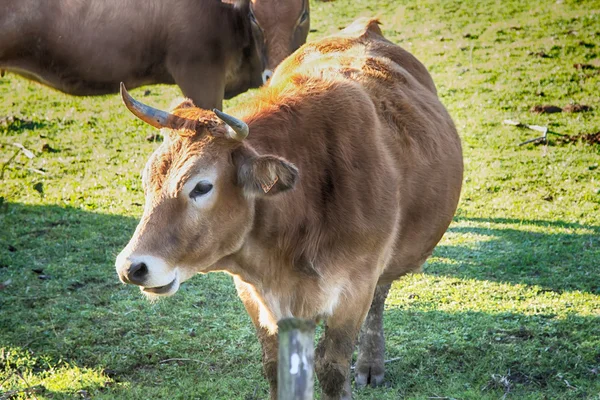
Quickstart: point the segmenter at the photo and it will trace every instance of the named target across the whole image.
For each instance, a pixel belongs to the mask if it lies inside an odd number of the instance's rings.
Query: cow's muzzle
[[[116,269],[120,280],[124,283],[137,285],[141,287],[142,292],[148,295],[170,295],[176,292],[179,288],[180,282],[178,269],[171,266],[161,258],[150,255],[131,254],[124,250],[117,258],[116,263]]]
[[[148,295],[170,295],[174,293],[178,290],[179,286],[179,280],[177,277],[170,283],[164,286],[154,287],[141,287],[142,292]]]

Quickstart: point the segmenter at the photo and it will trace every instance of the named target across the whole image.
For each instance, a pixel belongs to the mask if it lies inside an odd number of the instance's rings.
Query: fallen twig
[[[573,386],[565,379],[563,379],[563,380],[567,387],[568,388],[572,390],[576,390],[578,388],[574,386]]]
[[[431,396],[433,397],[428,397],[428,399],[446,400],[456,400],[455,398],[451,397],[445,397],[435,396]]]
[[[15,374],[14,371],[8,375],[0,384],[0,389],[2,388],[3,384],[9,380],[12,376],[13,375]]]
[[[402,359],[402,357],[395,357],[397,358],[387,359],[389,360],[384,360],[384,364],[387,364],[393,362],[398,361]]]
[[[510,120],[504,120],[503,123],[507,125],[512,125],[518,127],[522,127],[537,131],[542,133],[543,135],[523,142],[518,145],[520,146],[534,142],[538,142],[547,143],[547,135],[550,133],[559,136],[567,136],[562,134],[555,132],[549,130],[548,127],[536,125],[531,125],[522,123],[518,121]]]
[[[20,143],[12,143],[13,145],[14,146],[22,150],[25,155],[30,159],[32,159],[36,156],[31,151],[26,148]]]
[[[12,279],[9,279],[3,282],[0,282],[0,290],[2,290],[9,286],[12,282]],[[3,384],[0,384],[0,388],[2,385]],[[4,383],[5,381],[1,382]]]
[[[18,149],[8,160],[4,163],[0,172],[0,179],[1,181],[4,177],[4,172],[5,170],[16,157],[20,152]]]
[[[159,364],[168,363],[166,362],[180,361],[184,362],[185,361],[197,362],[198,363],[206,364],[205,362],[200,360],[187,358],[169,358],[171,359],[167,359],[159,361]]]
[[[46,175],[46,172],[43,171],[35,168],[27,168],[27,170],[34,172],[41,175]]]
[[[19,371],[17,371],[16,374],[18,376],[24,381],[27,386],[28,387],[20,392],[23,392],[28,394],[30,393],[32,394],[34,399],[37,400],[37,398],[34,393],[40,389],[37,387],[32,387]]]

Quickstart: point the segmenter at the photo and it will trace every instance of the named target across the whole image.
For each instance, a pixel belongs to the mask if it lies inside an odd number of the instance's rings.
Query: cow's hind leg
[[[277,400],[277,378],[278,368],[277,364],[278,356],[278,339],[277,334],[272,334],[262,326],[259,321],[259,310],[258,305],[254,299],[249,286],[245,283],[238,279],[234,279],[238,294],[254,324],[256,329],[258,338],[261,344],[262,350],[263,372],[270,386],[270,396],[272,400]]]
[[[370,385],[374,387],[381,385],[384,379],[384,365],[385,343],[383,328],[383,316],[384,304],[389,291],[391,284],[377,286],[371,305],[370,309],[361,329],[358,342],[358,355],[355,367],[355,381],[357,386],[363,386]]]

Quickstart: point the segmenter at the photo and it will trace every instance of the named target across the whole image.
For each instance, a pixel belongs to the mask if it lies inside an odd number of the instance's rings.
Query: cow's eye
[[[309,11],[307,10],[306,9],[303,13],[299,22],[301,24],[305,22],[309,17]]]
[[[256,24],[257,25],[258,25],[258,21],[257,21],[253,11],[251,9],[248,16],[250,20],[250,21]]]
[[[208,193],[212,190],[213,186],[212,184],[208,182],[203,181],[198,183],[197,183],[193,190],[191,191],[189,195],[191,199],[195,199],[200,196],[202,196]]]

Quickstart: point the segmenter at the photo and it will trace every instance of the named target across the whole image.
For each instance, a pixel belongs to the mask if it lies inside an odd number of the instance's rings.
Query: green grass
[[[502,124],[505,118],[545,126],[558,133],[573,135],[600,132],[600,1],[477,1],[337,0],[329,3],[312,2],[312,40],[334,32],[359,16],[380,16],[386,36],[415,54],[429,69],[463,139],[466,172],[462,197],[455,220],[422,273],[396,282],[388,299],[385,320],[389,359],[386,388],[355,390],[356,399],[600,399],[600,146],[581,143],[560,144],[552,134],[548,145],[517,145],[539,133]],[[113,268],[114,258],[131,236],[142,210],[143,197],[139,173],[156,144],[144,139],[153,129],[135,120],[114,96],[79,98],[67,96],[9,74],[0,80],[0,117],[14,117],[0,123],[0,166],[3,176],[0,188],[0,281],[8,284],[0,290],[0,399],[17,398],[58,399],[264,399],[268,386],[261,376],[260,349],[251,324],[227,275],[195,276],[173,297],[151,305],[136,289],[119,283]],[[147,97],[138,89],[132,94],[150,104],[165,108],[181,93],[173,86],[154,86]],[[528,110],[537,103],[564,106],[570,103],[588,104],[593,110],[585,113],[533,114]],[[252,91],[229,102],[229,106],[252,97]],[[34,153],[31,159],[13,143],[19,143]],[[576,69],[573,64],[591,64],[591,69]],[[175,358],[194,361],[164,361]]]

